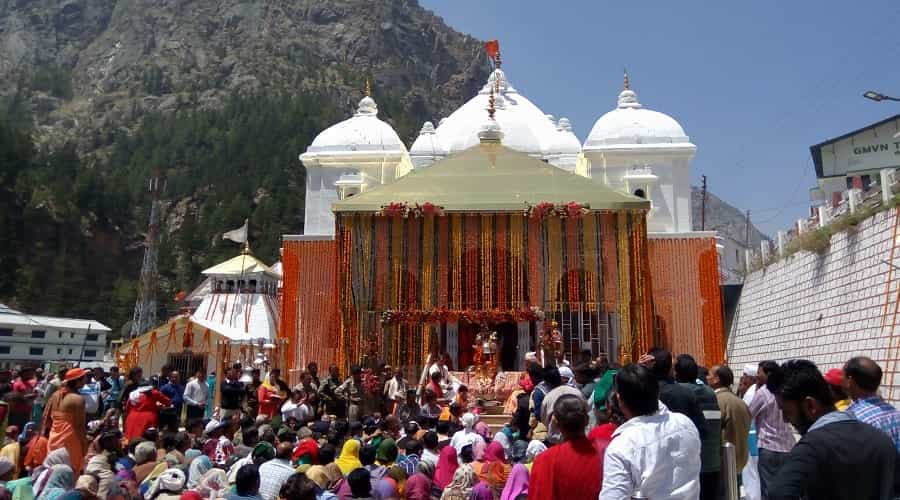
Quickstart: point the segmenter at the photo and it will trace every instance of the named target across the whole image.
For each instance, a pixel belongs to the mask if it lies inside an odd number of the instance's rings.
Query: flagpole
[[[242,292],[246,284],[244,280],[245,270],[245,261],[246,255],[250,252],[249,239],[249,219],[247,218],[244,225],[245,229],[244,236],[244,246],[242,250],[241,269],[241,273],[240,278],[238,282],[243,284],[241,288],[238,291],[238,297],[240,297],[244,294]],[[234,310],[233,308],[232,317],[232,323],[234,318]]]

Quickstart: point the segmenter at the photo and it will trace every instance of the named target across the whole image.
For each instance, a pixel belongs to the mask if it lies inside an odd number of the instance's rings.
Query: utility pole
[[[701,231],[705,231],[706,206],[707,198],[707,179],[706,175],[702,175],[701,200]]]
[[[749,240],[750,238],[750,209],[746,210],[745,233],[745,248],[750,249],[750,244]]]
[[[165,180],[158,171],[149,181],[148,190],[152,198],[149,224],[139,281],[139,285],[130,332],[130,339],[135,338],[156,326],[157,293],[158,289],[158,269],[157,265],[158,257],[159,214],[160,196],[165,187]]]

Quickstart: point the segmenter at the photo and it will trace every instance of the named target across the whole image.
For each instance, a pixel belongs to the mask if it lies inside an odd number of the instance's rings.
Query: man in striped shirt
[[[749,407],[751,417],[756,427],[759,452],[758,467],[762,498],[765,500],[769,498],[768,487],[776,477],[780,468],[786,462],[788,455],[795,443],[792,427],[784,419],[775,397],[766,383],[770,377],[778,376],[780,368],[775,361],[764,361],[759,364],[757,376],[759,386]]]
[[[868,357],[853,357],[844,365],[844,379],[847,391],[854,402],[845,410],[858,420],[873,426],[889,436],[898,452],[900,452],[900,412],[892,405],[884,401],[878,394],[878,390],[882,377],[882,370],[880,366]]]

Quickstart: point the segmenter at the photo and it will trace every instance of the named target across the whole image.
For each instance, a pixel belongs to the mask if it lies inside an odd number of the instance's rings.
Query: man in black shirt
[[[704,416],[706,428],[706,433],[701,439],[700,500],[714,500],[718,497],[719,481],[719,473],[721,469],[721,459],[720,455],[721,441],[721,414],[716,395],[711,388],[703,384],[698,384],[699,374],[699,368],[692,355],[682,354],[677,357],[674,369],[678,384],[691,390],[695,396]]]
[[[673,371],[673,365],[672,354],[667,350],[655,346],[649,351],[648,355],[642,356],[639,362],[651,369],[659,384],[659,400],[671,411],[684,414],[694,423],[702,440],[706,434],[706,421],[697,398],[692,390],[676,382],[672,375]]]
[[[256,368],[251,370],[251,382],[245,385],[245,393],[247,412],[253,418],[257,417],[259,404],[258,397],[258,389],[262,383],[261,380],[261,373],[259,369]]]
[[[243,383],[239,381],[240,375],[240,365],[234,365],[221,385],[222,396],[221,401],[221,419],[225,420],[230,418],[234,415],[240,415],[242,406],[242,402],[245,395],[245,388]]]
[[[815,364],[807,360],[792,360],[783,363],[778,377],[770,376],[767,385],[772,391],[785,418],[801,433],[802,437],[789,453],[786,463],[780,467],[769,489],[769,498],[773,500],[818,499],[849,500],[886,500],[894,498],[894,486],[897,462],[897,455],[890,437],[875,428],[856,420],[846,412],[837,412],[827,383]]]

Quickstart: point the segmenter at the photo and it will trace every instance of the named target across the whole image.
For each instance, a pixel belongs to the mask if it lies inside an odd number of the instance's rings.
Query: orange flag
[[[485,42],[485,49],[487,53],[492,59],[496,59],[496,58],[499,53],[499,41],[495,39]]]

